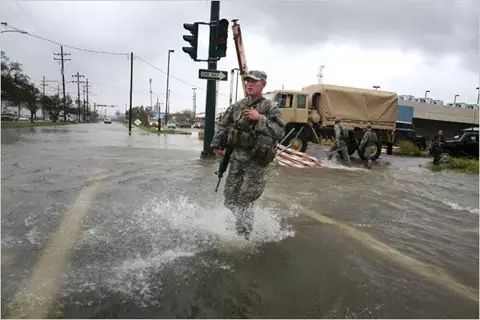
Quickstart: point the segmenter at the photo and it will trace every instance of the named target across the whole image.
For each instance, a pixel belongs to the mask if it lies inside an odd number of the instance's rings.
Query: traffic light
[[[192,35],[184,35],[183,38],[186,41],[190,44],[190,47],[182,47],[182,49],[185,53],[189,54],[192,59],[196,61],[197,57],[198,35],[198,23],[188,24],[189,23],[184,23],[183,25],[185,29],[189,31]]]
[[[226,19],[221,19],[218,23],[217,30],[217,34],[215,43],[216,45],[216,57],[218,58],[225,57],[226,55],[227,45],[228,33],[229,21]]]

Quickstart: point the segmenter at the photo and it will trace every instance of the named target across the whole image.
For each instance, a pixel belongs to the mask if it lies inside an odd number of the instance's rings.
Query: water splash
[[[170,272],[180,273],[185,272],[189,274],[193,272],[190,262],[201,253],[215,251],[223,254],[236,256],[240,253],[254,253],[258,247],[265,243],[278,242],[295,234],[289,225],[283,225],[280,216],[276,214],[275,209],[268,207],[255,209],[254,227],[249,242],[235,232],[235,220],[231,212],[218,201],[205,206],[185,195],[165,195],[154,197],[146,201],[142,207],[134,212],[127,224],[136,224],[141,231],[144,247],[149,249],[136,252],[134,256],[118,261],[112,266],[111,271],[107,284],[110,290],[118,291],[127,296],[133,297],[141,303],[152,303],[164,284],[162,269],[169,268]],[[217,258],[207,262],[208,266],[221,269],[232,269],[229,263]],[[88,236],[101,235],[102,231],[89,232]]]
[[[448,207],[454,210],[462,211],[466,211],[471,213],[474,214],[480,214],[480,210],[479,208],[463,207],[458,204],[454,202],[442,200],[442,203]]]
[[[360,167],[346,166],[334,160],[322,160],[322,167],[331,169],[335,169],[347,171],[364,172],[369,172],[370,170],[363,168]]]

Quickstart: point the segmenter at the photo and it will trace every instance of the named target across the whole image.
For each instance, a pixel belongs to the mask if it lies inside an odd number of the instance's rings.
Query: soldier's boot
[[[250,208],[246,209],[243,209],[237,210],[236,217],[236,229],[237,233],[239,236],[243,236],[246,240],[249,240],[251,231],[252,231],[253,227],[253,213]]]
[[[371,169],[371,164],[372,160],[370,159],[366,160],[364,160],[364,167],[368,169]]]

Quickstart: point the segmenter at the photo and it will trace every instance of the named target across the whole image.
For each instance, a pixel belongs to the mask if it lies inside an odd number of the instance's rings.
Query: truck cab
[[[265,97],[277,103],[280,109],[282,115],[281,119],[285,126],[285,134],[292,133],[284,140],[283,144],[292,148],[303,152],[306,150],[310,136],[309,136],[311,129],[305,127],[309,122],[309,115],[310,111],[307,104],[307,94],[301,91],[287,90],[277,90],[265,93]]]

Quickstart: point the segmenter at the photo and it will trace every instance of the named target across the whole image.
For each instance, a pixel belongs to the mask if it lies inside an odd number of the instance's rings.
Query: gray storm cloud
[[[381,48],[392,47],[404,50],[416,49],[435,56],[450,54],[459,56],[465,68],[471,71],[478,72],[479,28],[479,1],[434,1],[406,0],[394,1],[374,0],[368,1],[346,0],[329,1],[266,1],[255,4],[248,2],[236,3],[231,6],[251,6],[251,14],[242,16],[242,22],[250,26],[254,25],[268,38],[274,42],[298,47],[311,46],[338,40],[356,43],[364,47]]]

